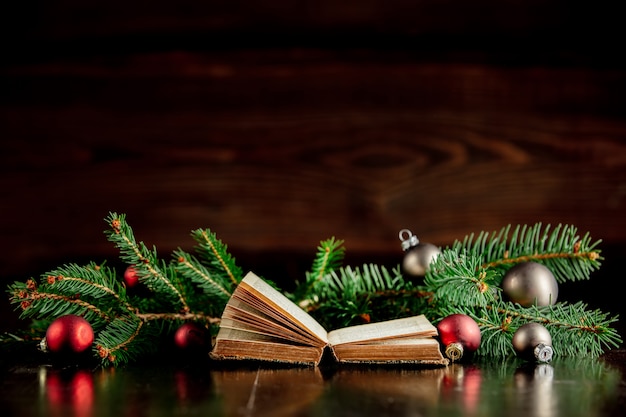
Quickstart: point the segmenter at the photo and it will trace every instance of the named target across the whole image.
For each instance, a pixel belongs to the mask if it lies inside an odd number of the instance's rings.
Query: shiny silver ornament
[[[512,340],[513,348],[518,355],[523,358],[529,360],[546,363],[551,361],[553,356],[552,340],[549,332],[545,327],[538,323],[533,322],[521,326],[515,333]]]
[[[441,254],[441,250],[436,246],[430,243],[420,243],[419,239],[408,229],[402,229],[399,233],[399,238],[402,243],[402,248],[405,253],[402,264],[402,269],[405,274],[412,277],[424,277],[429,268],[430,264],[435,261],[437,257]]]
[[[522,307],[555,305],[558,297],[558,284],[552,272],[544,265],[534,262],[525,262],[512,267],[505,275],[502,282],[502,289],[505,296],[508,300],[520,304]]]

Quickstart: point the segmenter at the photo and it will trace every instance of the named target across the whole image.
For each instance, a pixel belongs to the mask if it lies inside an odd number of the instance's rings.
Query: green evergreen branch
[[[236,265],[234,257],[231,256],[227,249],[227,245],[217,238],[215,233],[213,233],[208,229],[198,229],[191,232],[192,236],[199,244],[196,250],[207,264],[208,268],[228,276],[232,284],[236,285],[241,281],[243,274],[240,268]]]
[[[191,255],[180,249],[174,252],[178,262],[177,269],[183,277],[199,285],[205,294],[222,300],[225,304],[232,294],[232,290],[228,288],[222,283],[213,278],[212,273]]]
[[[105,232],[108,238],[119,250],[121,259],[135,268],[141,281],[150,292],[147,297],[133,289],[129,295],[123,282],[113,269],[92,262],[87,265],[67,264],[41,275],[39,284],[34,278],[22,283],[16,282],[8,287],[11,303],[22,309],[20,317],[33,319],[32,326],[33,338],[42,338],[51,320],[66,314],[74,314],[82,316],[90,322],[96,336],[93,353],[101,359],[103,365],[118,365],[134,360],[143,352],[149,352],[158,348],[157,338],[172,331],[173,327],[188,321],[202,323],[208,327],[219,324],[221,313],[234,287],[233,281],[241,280],[241,271],[226,250],[226,246],[210,233],[199,230],[196,236],[207,241],[198,248],[207,264],[180,250],[175,252],[170,264],[160,260],[155,249],[150,252],[142,242],[137,243],[124,215],[110,213],[106,220],[111,228]],[[191,311],[189,302],[198,307],[196,311]]]
[[[511,231],[511,224],[497,232],[481,232],[477,235],[471,234],[460,241],[455,241],[451,247],[453,251],[483,258],[483,268],[507,270],[515,264],[522,262],[534,261],[543,264],[551,270],[559,283],[569,280],[577,280],[588,279],[591,273],[600,267],[601,257],[601,251],[596,249],[601,241],[592,242],[588,233],[581,237],[577,235],[577,229],[570,225],[558,225],[551,231],[551,225],[544,226],[540,223],[531,226],[525,225],[518,225]]]
[[[145,323],[141,320],[134,320],[127,318],[119,318],[114,321],[105,329],[99,333],[94,343],[94,348],[98,355],[102,360],[104,365],[117,365],[129,362],[140,354],[140,352],[150,350],[145,346],[140,346],[139,335]]]
[[[87,302],[75,295],[67,295],[59,294],[45,287],[41,289],[24,287],[15,284],[10,287],[12,294],[10,301],[13,304],[18,304],[22,310],[20,314],[20,318],[38,318],[36,319],[55,317],[68,314],[73,314],[83,316],[86,320],[97,322],[102,320],[109,321],[113,318],[92,303]]]
[[[305,273],[305,279],[304,283],[297,282],[295,292],[289,296],[293,299],[303,308],[309,310],[316,309],[315,305],[319,302],[319,292],[323,290],[325,284],[319,285],[324,279],[324,277],[342,265],[345,255],[344,240],[337,240],[334,237],[320,242],[310,270]]]
[[[372,264],[365,264],[360,268],[355,268],[348,266],[338,268],[323,276],[319,283],[319,289],[315,298],[310,298],[311,302],[307,306],[307,310],[329,329],[343,327],[350,325],[373,321],[379,321],[406,316],[418,311],[423,311],[431,295],[423,292],[409,281],[405,281],[399,270],[390,271],[383,266]]]
[[[486,305],[494,300],[496,295],[495,286],[496,279],[494,271],[484,268],[481,264],[482,258],[465,252],[459,253],[454,250],[444,249],[437,259],[431,266],[424,279],[424,284],[428,291],[432,293],[435,299],[445,299],[447,303],[456,305],[460,304],[471,305]]]
[[[344,240],[336,240],[335,237],[331,237],[331,238],[320,242],[320,245],[318,246],[316,255],[312,264],[311,270],[309,273],[313,282],[317,282],[323,279],[324,276],[338,268],[342,265],[345,255]]]
[[[588,311],[582,302],[571,305],[560,303],[545,308],[533,307],[524,308],[516,304],[504,302],[499,285],[508,269],[517,263],[532,261],[542,263],[552,271],[558,282],[563,283],[567,280],[588,279],[591,272],[600,266],[600,251],[596,248],[600,241],[592,242],[588,233],[580,239],[574,227],[558,225],[553,231],[539,224],[532,226],[518,226],[511,232],[510,225],[497,232],[480,232],[475,239],[473,234],[445,249],[427,273],[424,282],[426,290],[432,292],[434,297],[433,310],[436,321],[452,313],[466,313],[477,321],[483,334],[483,342],[477,354],[496,356],[512,354],[511,339],[516,329],[528,322],[537,322],[546,326],[552,334],[554,350],[563,355],[596,356],[602,353],[603,347],[617,346],[622,339],[609,325],[618,319],[609,317],[598,311]]]
[[[548,329],[552,337],[552,344],[555,352],[562,356],[587,356],[596,357],[603,353],[603,348],[618,347],[622,340],[618,333],[609,325],[616,321],[618,317],[611,317],[597,310],[587,310],[587,306],[581,302],[573,304],[559,303],[553,306],[541,307],[536,306],[525,308],[509,302],[496,301],[489,305],[475,306],[464,305],[460,306],[448,305],[440,308],[439,315],[435,322],[450,314],[459,313],[466,314],[473,318],[480,327],[482,336],[481,346],[476,354],[480,356],[500,357],[514,354],[511,340],[516,330],[525,323],[534,322],[541,324]]]
[[[147,285],[151,290],[175,297],[182,307],[182,311],[189,311],[190,309],[185,299],[179,290],[171,281],[168,277],[169,267],[164,263],[159,267],[158,257],[155,248],[150,252],[142,241],[137,244],[132,230],[126,221],[123,214],[110,213],[106,220],[112,229],[105,232],[110,241],[113,242],[120,251],[122,259],[126,261],[129,265],[134,265],[140,281]]]
[[[604,347],[618,346],[622,339],[609,325],[617,318],[608,319],[600,313],[588,311],[582,303],[570,306],[562,302],[548,309],[526,308],[503,301],[499,286],[506,271],[515,264],[530,260],[542,263],[552,270],[561,283],[569,279],[588,279],[591,272],[600,266],[600,252],[597,248],[599,241],[592,242],[588,234],[580,238],[573,227],[559,225],[553,230],[540,224],[530,226],[505,227],[498,232],[473,234],[443,250],[441,255],[431,264],[422,286],[417,286],[402,277],[399,268],[390,274],[377,266],[364,265],[362,270],[345,267],[315,277],[313,291],[306,294],[306,304],[299,304],[330,328],[346,326],[366,319],[379,321],[421,312],[435,322],[452,313],[465,313],[475,318],[480,324],[485,340],[481,353],[497,356],[512,354],[511,338],[514,332],[521,325],[531,321],[542,323],[554,333],[555,349],[566,355],[598,355]],[[323,260],[323,253],[318,253],[318,258]]]
[[[154,352],[158,349],[158,345],[155,341],[161,339],[164,332],[161,326],[149,328],[152,322],[162,323],[169,322],[176,323],[190,321],[204,323],[208,325],[219,324],[220,319],[212,317],[199,313],[137,313],[139,314],[118,317],[99,333],[95,341],[95,351],[105,366],[125,364],[134,360],[142,354]]]
[[[92,297],[103,296],[112,296],[121,303],[129,305],[123,301],[119,295],[109,288],[97,283],[89,281],[83,278],[59,275],[55,277],[50,277],[55,279],[56,285],[58,288],[63,287],[63,284],[68,283],[74,283],[78,284],[76,287],[83,290],[78,292],[83,296],[88,295]],[[73,289],[74,285],[71,286]]]
[[[92,300],[98,300],[98,305],[104,305],[106,300],[110,300],[110,305],[112,309],[118,308],[129,311],[135,311],[135,308],[129,304],[126,297],[125,290],[121,283],[115,279],[115,272],[103,265],[98,265],[91,263],[86,266],[82,266],[75,264],[69,264],[53,270],[46,274],[46,280],[48,284],[61,294],[72,295],[79,294],[81,298],[88,298]]]

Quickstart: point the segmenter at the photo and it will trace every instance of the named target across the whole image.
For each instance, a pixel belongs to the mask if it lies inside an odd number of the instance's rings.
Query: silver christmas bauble
[[[505,275],[502,281],[502,289],[505,296],[508,300],[519,304],[524,307],[529,307],[533,305],[540,306],[546,306],[555,304],[558,297],[558,284],[552,272],[544,265],[534,262],[525,262],[512,267]]]
[[[552,341],[550,333],[545,327],[538,323],[533,322],[523,325],[514,333],[512,341],[513,347],[516,353],[522,358],[539,362],[550,362],[553,356]]]
[[[441,250],[433,244],[429,243],[420,243],[416,236],[412,234],[409,230],[405,229],[400,231],[399,237],[402,242],[402,247],[405,253],[402,263],[402,269],[405,274],[412,277],[424,277],[429,268],[430,264],[441,254]]]

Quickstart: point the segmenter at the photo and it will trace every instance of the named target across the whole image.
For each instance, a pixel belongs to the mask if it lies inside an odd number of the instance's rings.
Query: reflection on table
[[[45,366],[14,368],[7,372],[2,383],[2,410],[8,410],[9,415],[34,416],[44,415],[64,417],[118,416],[198,414],[216,416],[292,416],[321,415],[343,416],[424,415],[501,416],[537,417],[615,415],[619,385],[623,378],[619,370],[599,360],[590,359],[580,360],[560,359],[548,364],[531,364],[519,362],[456,364],[438,368],[363,367],[303,368],[273,368],[261,365],[218,367],[209,363],[196,366],[142,366],[93,370]]]

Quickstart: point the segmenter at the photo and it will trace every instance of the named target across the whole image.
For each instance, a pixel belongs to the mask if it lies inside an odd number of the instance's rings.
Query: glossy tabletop
[[[626,350],[613,350],[598,359],[573,359],[559,358],[548,364],[531,364],[514,359],[499,363],[482,360],[440,368],[355,367],[281,368],[255,365],[233,366],[200,361],[189,363],[160,363],[156,361],[112,369],[87,369],[80,367],[43,364],[7,364],[3,370],[0,407],[3,416],[42,416],[77,417],[100,416],[164,416],[187,415],[220,416],[516,416],[524,417],[579,416],[624,416],[626,389],[624,374]]]

